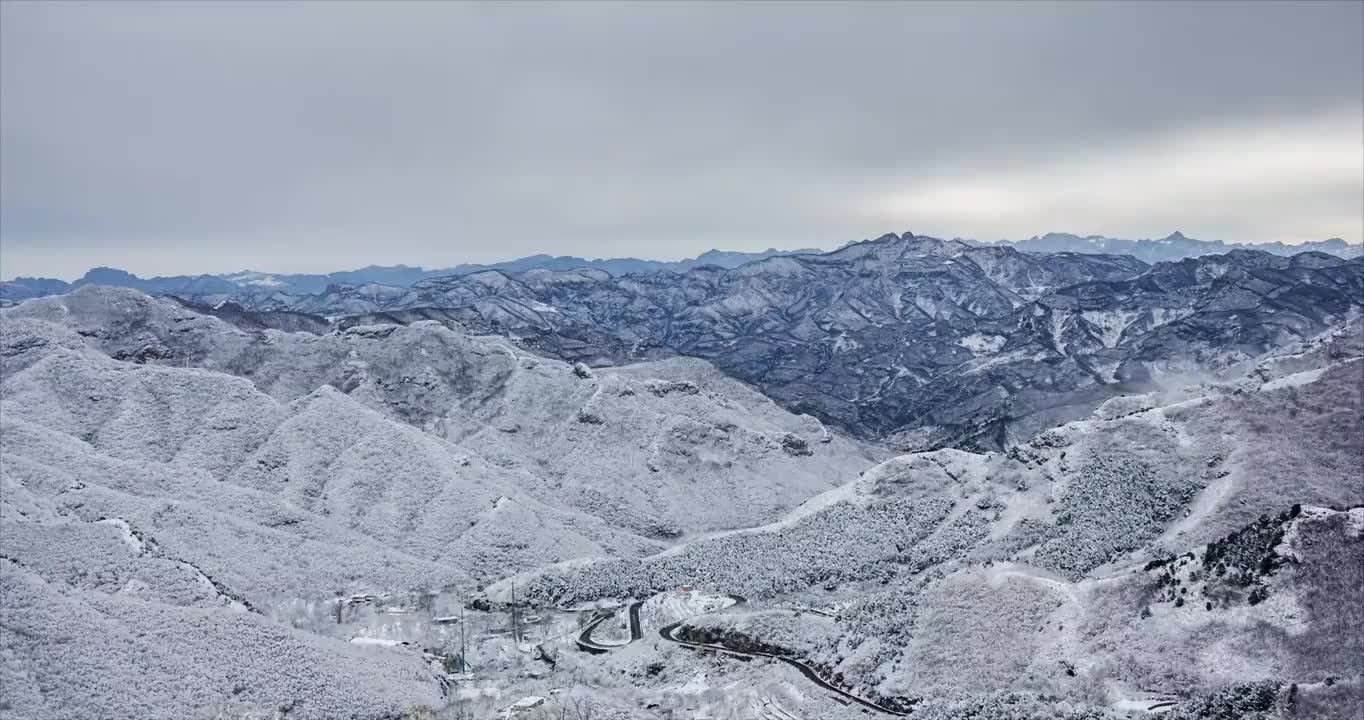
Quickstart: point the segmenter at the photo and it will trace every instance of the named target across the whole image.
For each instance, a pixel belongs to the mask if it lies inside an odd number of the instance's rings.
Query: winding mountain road
[[[798,660],[767,653],[737,650],[714,644],[692,642],[676,638],[674,633],[683,622],[675,622],[659,629],[659,634],[662,639],[694,650],[707,651],[744,658],[767,658],[785,663],[793,667],[809,680],[824,689],[844,699],[880,713],[895,716],[907,716],[909,714],[888,708],[844,690],[820,676],[814,668]],[[592,639],[592,634],[600,624],[616,615],[618,611],[614,610],[600,611],[580,632],[576,641],[579,648],[593,654],[600,654],[621,648],[627,644],[601,644]],[[645,601],[641,600],[630,603],[627,609],[631,638],[630,643],[642,639],[643,634],[639,611]],[[745,603],[745,598],[735,595],[729,595],[734,602],[730,607]]]
[[[792,666],[808,679],[820,687],[852,702],[884,714],[895,716],[908,716],[909,714],[888,708],[856,695],[834,685],[820,676],[814,668],[800,661],[778,655],[753,651],[741,651],[714,644],[698,643],[678,639],[673,634],[682,623],[678,622],[660,628],[659,633],[663,639],[689,648],[748,658],[757,657],[774,659]]]

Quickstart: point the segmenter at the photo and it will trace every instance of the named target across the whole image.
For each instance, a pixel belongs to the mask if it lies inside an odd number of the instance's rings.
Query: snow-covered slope
[[[7,311],[8,320],[42,319],[74,330],[87,344],[110,356],[166,366],[195,366],[244,378],[279,403],[294,403],[328,386],[337,390],[328,403],[343,397],[432,436],[453,442],[508,472],[521,473],[538,496],[570,505],[640,535],[664,538],[684,533],[748,526],[768,521],[872,463],[872,450],[826,429],[814,418],[793,416],[753,390],[699,361],[681,359],[597,372],[528,354],[497,338],[476,337],[429,321],[406,326],[361,326],[326,335],[243,330],[175,303],[123,289],[88,287],[67,296],[39,299]],[[325,409],[298,436],[325,425]]]
[[[1352,325],[1251,365],[1236,382],[1189,386],[1177,392],[1116,398],[1091,417],[1056,428],[1002,454],[942,450],[896,457],[768,526],[701,539],[639,561],[615,560],[550,568],[518,577],[518,592],[558,603],[596,597],[640,597],[684,585],[748,597],[751,605],[731,608],[732,623],[711,616],[696,625],[711,636],[782,647],[867,695],[900,702],[956,703],[1007,690],[1106,706],[1172,695],[1191,699],[1237,682],[1311,683],[1359,676],[1360,666],[1344,648],[1322,653],[1362,620],[1354,609],[1364,600],[1359,571],[1364,494],[1364,425],[1358,327]],[[1259,523],[1285,539],[1272,579],[1209,585],[1218,560],[1203,560],[1192,587],[1171,592],[1157,569],[1191,551],[1198,558]],[[829,608],[836,627],[810,635],[798,611],[783,626],[774,608]],[[1278,539],[1241,563],[1255,570]],[[489,598],[505,600],[506,582],[489,587]],[[1254,639],[1266,632],[1279,638],[1269,644]]]
[[[601,373],[516,352],[497,339],[474,338],[434,323],[406,327],[358,328],[327,336],[241,329],[167,299],[154,300],[131,290],[91,287],[6,310],[0,322],[0,411],[5,639],[6,702],[33,717],[154,717],[292,707],[290,717],[384,716],[441,698],[438,682],[417,657],[330,641],[269,623],[258,614],[281,603],[368,591],[465,587],[551,562],[586,557],[639,557],[657,552],[682,532],[744,526],[781,514],[873,462],[867,449],[799,417],[694,360]],[[298,664],[322,667],[298,678],[287,673]]]
[[[439,704],[443,693],[437,675],[417,655],[357,646],[279,625],[253,613],[186,605],[173,598],[158,598],[135,579],[120,589],[87,590],[68,583],[70,578],[36,571],[7,559],[0,559],[0,593],[4,623],[0,625],[0,683],[6,715],[37,720],[72,720],[78,718],[126,718],[180,720],[184,718],[243,717],[399,717],[407,707]],[[72,566],[92,575],[105,570],[97,561],[134,553],[114,535],[89,533],[78,541],[84,556]],[[162,590],[195,592],[195,579],[185,578]]]
[[[434,587],[558,559],[596,555],[633,555],[659,547],[649,540],[609,527],[604,521],[536,498],[541,483],[523,472],[495,465],[460,447],[390,419],[326,385],[287,404],[263,394],[245,380],[220,373],[118,362],[92,351],[61,348],[62,330],[48,323],[6,322],[4,336],[10,359],[27,365],[6,375],[3,385],[5,476],[15,489],[6,499],[7,513],[21,497],[52,504],[56,518],[115,519],[152,538],[157,546],[257,602],[272,595],[317,596],[351,586]],[[58,349],[45,352],[32,344],[45,331]],[[19,556],[44,546],[34,542],[15,551]]]
[[[827,433],[814,421],[787,416],[768,401],[692,361],[593,374],[431,326],[358,330],[323,338],[267,332],[253,338],[209,317],[176,314],[168,323],[202,331],[186,342],[205,349],[203,365],[240,367],[250,357],[258,361],[245,371],[275,397],[228,373],[117,361],[84,347],[81,337],[59,325],[29,318],[6,316],[4,402],[6,474],[24,492],[68,504],[90,522],[107,517],[158,530],[158,540],[248,596],[271,592],[315,595],[357,580],[384,586],[442,585],[465,577],[493,577],[537,564],[587,556],[636,556],[661,549],[657,540],[689,530],[748,525],[783,512],[870,463],[856,445]],[[117,291],[108,294],[137,308],[181,312],[173,304]],[[261,561],[285,563],[288,573],[262,572]],[[426,356],[430,362],[416,372],[409,359]],[[79,290],[76,304],[103,289]],[[80,317],[55,300],[63,318]],[[230,358],[212,354],[224,348],[239,351]],[[301,538],[319,547],[289,547]]]
[[[1079,578],[1115,562],[1137,562],[1155,549],[1171,550],[1202,542],[1297,502],[1342,507],[1364,502],[1364,488],[1354,481],[1364,432],[1358,412],[1364,361],[1356,357],[1336,359],[1323,368],[1276,377],[1270,366],[1282,367],[1283,355],[1263,361],[1249,378],[1230,385],[1194,385],[1177,392],[1117,398],[1101,407],[1094,417],[1052,429],[1007,452],[980,454],[943,450],[901,456],[882,463],[853,482],[812,499],[778,523],[699,539],[639,562],[613,561],[609,572],[574,565],[571,577],[548,580],[553,600],[613,595],[610,583],[625,575],[627,584],[613,594],[627,596],[693,582],[757,598],[811,585],[881,578],[901,565],[920,568],[972,554],[981,558],[1025,560],[1060,576]],[[755,568],[748,565],[753,557],[768,558]]]

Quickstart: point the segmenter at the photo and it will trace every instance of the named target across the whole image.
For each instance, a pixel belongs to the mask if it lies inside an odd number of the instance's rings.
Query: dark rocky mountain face
[[[997,449],[1053,425],[1083,416],[1108,397],[1156,387],[1171,375],[1186,380],[1233,366],[1270,349],[1317,335],[1364,306],[1364,263],[1313,252],[1288,258],[1247,250],[1150,266],[1129,256],[1026,253],[1007,246],[977,246],[904,234],[850,245],[828,254],[773,257],[734,268],[698,267],[684,273],[660,272],[614,276],[599,270],[497,272],[425,279],[408,288],[338,285],[319,295],[261,303],[263,307],[338,317],[340,326],[432,320],[482,333],[504,335],[541,354],[594,365],[612,365],[678,354],[705,358],[725,372],[752,384],[794,412],[806,412],[864,438],[887,440],[907,450],[945,446]]]
[[[285,311],[264,311],[250,310],[235,302],[223,302],[213,306],[196,304],[174,296],[169,297],[191,310],[201,314],[214,316],[244,330],[260,330],[273,329],[288,332],[304,332],[318,334],[329,332],[332,328],[326,318],[299,312]]]
[[[228,293],[236,291],[239,287],[234,283],[215,275],[179,276],[142,278],[121,269],[102,267],[89,270],[83,277],[72,283],[72,288],[88,285],[102,285],[134,288],[150,294],[158,294],[174,292],[193,294],[220,293]]]
[[[71,288],[70,284],[59,279],[38,277],[18,277],[13,280],[0,282],[0,303],[17,302],[30,298],[67,293]]]

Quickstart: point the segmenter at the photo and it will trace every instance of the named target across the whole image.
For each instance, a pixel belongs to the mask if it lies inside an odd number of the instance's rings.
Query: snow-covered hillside
[[[22,614],[25,622],[6,626],[7,671],[34,717],[79,706],[101,716],[139,715],[132,701],[166,712],[328,695],[331,701],[294,709],[303,717],[372,712],[440,697],[436,681],[409,658],[390,663],[405,678],[378,693],[364,689],[386,677],[381,672],[352,683],[368,666],[348,645],[304,684],[256,681],[333,646],[301,632],[272,626],[256,612],[295,599],[394,589],[472,587],[517,571],[576,557],[645,557],[685,533],[746,526],[775,517],[873,463],[873,451],[782,410],[768,400],[696,361],[677,361],[601,373],[519,353],[497,339],[474,338],[435,324],[355,329],[329,336],[243,330],[175,303],[123,289],[91,287],[5,311],[0,329],[4,576],[7,617]],[[89,662],[147,675],[146,700],[128,700],[125,686]],[[210,683],[201,694],[162,664],[188,655]],[[77,617],[91,629],[77,632],[89,647],[52,645]],[[127,657],[100,655],[99,644],[128,633]],[[60,693],[33,684],[52,672],[60,676]],[[96,657],[61,669],[66,653]],[[229,645],[210,640],[222,632],[236,637]],[[238,659],[251,667],[229,671]]]
[[[846,486],[813,499],[781,523],[695,541],[640,561],[616,560],[551,568],[518,578],[519,592],[554,603],[591,597],[641,597],[683,584],[743,595],[751,603],[693,623],[693,634],[798,657],[866,696],[958,712],[1002,689],[1099,707],[1147,707],[1167,698],[1195,698],[1228,686],[1262,681],[1309,684],[1349,678],[1357,698],[1361,668],[1344,635],[1361,624],[1357,608],[1363,606],[1364,485],[1358,481],[1364,450],[1358,329],[1354,326],[1253,364],[1250,374],[1231,384],[1189,386],[1177,392],[1114,399],[1091,418],[1055,428],[1005,453],[974,455],[947,449],[893,458]],[[1259,523],[1276,539],[1239,558],[1249,576],[1230,573],[1214,551]],[[1200,558],[1197,571],[1182,570],[1183,587],[1159,569]],[[810,630],[809,608],[824,608],[835,627]],[[504,600],[506,582],[488,590]]]
[[[703,362],[680,359],[617,369],[591,370],[517,351],[505,339],[473,336],[429,321],[408,326],[361,326],[326,335],[242,330],[167,299],[154,299],[127,289],[87,287],[67,296],[39,299],[6,312],[9,320],[40,319],[74,331],[90,346],[111,357],[161,366],[197,367],[247,379],[258,391],[306,416],[308,403],[362,405],[417,431],[410,437],[441,438],[482,458],[490,465],[528,479],[517,482],[541,496],[602,518],[642,536],[666,539],[685,533],[748,526],[765,522],[871,464],[879,452],[829,431],[813,418],[793,416],[742,383],[727,378]],[[348,432],[327,419],[332,409],[316,409],[293,435],[309,439],[313,424],[332,425],[328,433]],[[253,478],[293,471],[269,467],[243,472]],[[256,452],[282,452],[267,445]],[[336,391],[320,397],[324,386]]]

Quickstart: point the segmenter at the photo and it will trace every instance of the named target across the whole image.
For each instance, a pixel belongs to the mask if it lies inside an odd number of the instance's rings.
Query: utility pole
[[[520,639],[518,610],[516,605],[515,586],[514,582],[511,582],[511,617],[513,636],[515,642],[519,643]]]
[[[461,596],[460,613],[460,633],[461,637],[460,654],[460,660],[459,664],[461,676],[466,673],[465,662],[465,656],[467,651],[466,646],[465,619],[465,611],[463,599]]]

